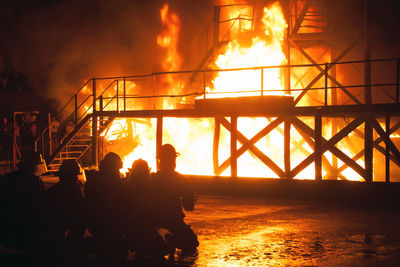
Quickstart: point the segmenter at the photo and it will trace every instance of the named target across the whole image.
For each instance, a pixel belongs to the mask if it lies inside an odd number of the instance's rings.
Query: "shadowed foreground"
[[[200,240],[199,253],[194,266],[284,266],[288,265],[345,266],[400,266],[400,229],[398,225],[400,218],[400,210],[375,208],[370,209],[353,206],[313,202],[303,202],[288,200],[276,200],[257,198],[242,198],[206,196],[199,196],[197,206],[194,212],[187,214],[186,221],[190,223]]]
[[[200,242],[197,258],[177,258],[176,266],[312,266],[400,266],[400,229],[398,225],[400,218],[400,213],[398,209],[362,208],[358,205],[335,204],[326,202],[285,200],[279,199],[231,197],[199,195],[195,211],[187,214],[186,220],[197,234]],[[133,260],[129,266],[144,266]],[[6,251],[0,250],[3,257],[7,255]],[[92,262],[87,266],[93,266]]]

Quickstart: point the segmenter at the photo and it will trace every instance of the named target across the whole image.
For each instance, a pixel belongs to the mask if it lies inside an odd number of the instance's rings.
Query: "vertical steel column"
[[[390,148],[387,143],[386,145],[385,154],[385,182],[390,182]],[[386,115],[385,125],[386,131],[386,135],[387,133],[389,140],[390,138],[390,115]]]
[[[324,102],[325,106],[329,105],[328,104],[328,63],[325,63],[324,75],[325,77],[325,85]]]
[[[366,117],[365,121],[364,140],[364,147],[365,155],[364,153],[365,167],[365,177],[364,177],[366,182],[372,182],[373,180],[373,129],[370,121],[371,119],[370,115],[369,113]]]
[[[219,167],[219,150],[220,132],[220,127],[221,129],[220,122],[221,121],[220,117],[216,117],[214,118],[215,124],[214,132],[213,145],[213,166],[214,174],[217,174]]]
[[[314,151],[315,153],[315,180],[321,181],[322,179],[322,119],[321,110],[320,108],[316,110],[315,119],[315,139],[314,137],[315,145]]]
[[[237,116],[231,116],[231,125],[230,129],[231,135],[230,149],[231,155],[231,176],[233,177],[237,177]]]
[[[285,73],[286,74],[285,81],[285,85],[286,93],[291,94],[291,70],[290,63],[291,65],[290,48],[290,22],[291,18],[290,13],[290,0],[286,0],[286,3],[285,3],[287,7],[286,12],[286,20],[288,21],[289,27],[287,27],[286,47],[286,52],[287,64],[288,66]]]
[[[293,178],[290,173],[291,169],[290,160],[290,135],[291,125],[290,118],[288,117],[286,117],[284,123],[284,162],[285,174],[286,178]]]
[[[96,81],[94,77],[93,79],[93,89],[92,87],[93,95],[93,103],[92,110],[93,108],[92,115],[92,163],[96,168],[98,165],[98,134],[97,127],[96,100]]]
[[[371,104],[372,102],[372,98],[371,77],[371,54],[369,37],[368,28],[368,0],[364,0],[364,31],[365,53],[365,61],[366,59],[365,68],[365,104]]]
[[[213,43],[214,47],[218,47],[217,46],[219,42],[219,30],[220,12],[220,8],[219,6],[215,6],[214,9],[214,26],[213,39]]]
[[[162,146],[163,138],[163,118],[162,116],[158,116],[157,118],[156,135],[156,155],[157,159],[158,159],[160,154],[160,150]],[[158,160],[157,161],[157,170],[159,170]]]

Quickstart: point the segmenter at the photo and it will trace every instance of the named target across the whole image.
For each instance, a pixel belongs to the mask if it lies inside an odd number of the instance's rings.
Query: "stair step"
[[[83,152],[81,151],[64,151],[59,153],[61,154],[59,155],[70,154],[78,154],[76,153],[80,154]]]
[[[76,159],[76,157],[61,157],[63,158],[58,158],[53,160],[53,161],[57,161],[57,162],[70,159]]]

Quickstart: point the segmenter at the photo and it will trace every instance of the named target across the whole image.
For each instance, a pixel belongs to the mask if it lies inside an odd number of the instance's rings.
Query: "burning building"
[[[178,171],[189,174],[298,179],[333,179],[367,181],[393,181],[400,165],[400,154],[397,147],[400,122],[398,118],[399,104],[399,59],[371,59],[366,17],[361,17],[360,32],[351,28],[338,33],[334,18],[334,4],[321,0],[288,0],[284,1],[258,1],[241,4],[223,4],[214,7],[213,17],[204,36],[204,51],[198,51],[198,67],[192,71],[181,70],[184,59],[179,50],[180,30],[184,22],[168,4],[161,6],[159,14],[162,25],[156,41],[163,53],[162,71],[144,75],[96,78],[90,79],[77,91],[60,112],[63,124],[73,123],[73,128],[58,146],[53,146],[50,128],[45,129],[36,142],[36,147],[54,169],[64,160],[71,158],[78,159],[85,165],[97,165],[99,158],[109,151],[118,152],[124,159],[124,172],[137,157],[147,160],[153,169],[157,169],[155,156],[163,143],[173,143],[181,154],[178,160]]]

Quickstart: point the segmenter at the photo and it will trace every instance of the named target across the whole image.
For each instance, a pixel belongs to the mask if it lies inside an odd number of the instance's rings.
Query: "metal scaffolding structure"
[[[90,79],[76,93],[61,111],[57,119],[62,120],[62,128],[71,120],[76,128],[54,150],[51,146],[51,129],[47,127],[36,141],[36,148],[55,169],[67,158],[80,159],[91,150],[91,164],[97,165],[99,158],[99,137],[116,118],[156,118],[156,154],[162,145],[163,121],[166,117],[189,118],[212,118],[215,122],[212,153],[214,172],[217,176],[230,167],[232,177],[236,177],[238,168],[237,159],[248,151],[275,173],[279,178],[292,179],[311,164],[315,166],[315,180],[332,179],[347,179],[343,172],[349,167],[367,182],[379,180],[392,181],[392,169],[400,170],[400,153],[393,138],[400,128],[399,77],[400,73],[400,59],[370,59],[368,49],[366,33],[345,42],[347,46],[342,52],[330,46],[331,32],[324,0],[289,0],[285,3],[288,28],[286,47],[288,64],[280,66],[268,66],[234,69],[204,69],[208,59],[221,46],[229,40],[229,34],[221,32],[219,25],[223,23],[251,23],[251,31],[257,28],[256,17],[257,9],[252,5],[252,12],[243,16],[221,20],[220,15],[221,10],[231,6],[217,6],[214,11],[214,40],[198,70],[154,73],[147,75]],[[276,91],[292,95],[294,104],[275,109],[260,103],[255,109],[253,103],[245,104],[239,109],[233,109],[231,104],[226,105],[223,98],[219,104],[223,107],[208,106],[211,94],[207,90],[215,73],[242,71],[257,73],[259,88],[246,90],[255,94],[254,100]],[[257,142],[274,130],[279,131],[283,137],[283,168],[256,146]],[[245,136],[238,128],[238,120],[242,117],[268,117],[268,123],[257,133],[250,138]],[[263,89],[264,72],[270,69],[278,69],[285,74],[285,89]],[[183,81],[185,85],[181,94],[160,95],[156,92],[163,92],[163,81],[166,76]],[[220,131],[223,127],[230,133],[230,156],[220,163],[219,150]],[[344,61],[345,56],[353,49],[360,45],[366,48],[366,60]],[[379,153],[385,160],[384,177],[375,177],[374,161]],[[315,45],[324,47],[323,55],[328,53],[331,60],[323,63],[310,52]],[[365,66],[353,81],[348,75],[342,81],[337,74]],[[305,157],[296,165],[290,157],[294,151],[300,151]],[[298,64],[294,60],[293,54],[300,55],[309,62]],[[168,100],[174,104],[174,109],[164,110],[163,101]],[[343,142],[353,153],[349,155],[337,146]],[[389,71],[371,78],[383,66]],[[300,134],[303,140],[295,140],[292,135],[293,130]],[[153,94],[141,94],[140,88],[145,88]],[[302,144],[307,144],[313,151],[305,150]],[[332,156],[332,160],[328,160],[328,151]],[[360,140],[355,144],[354,139]]]

